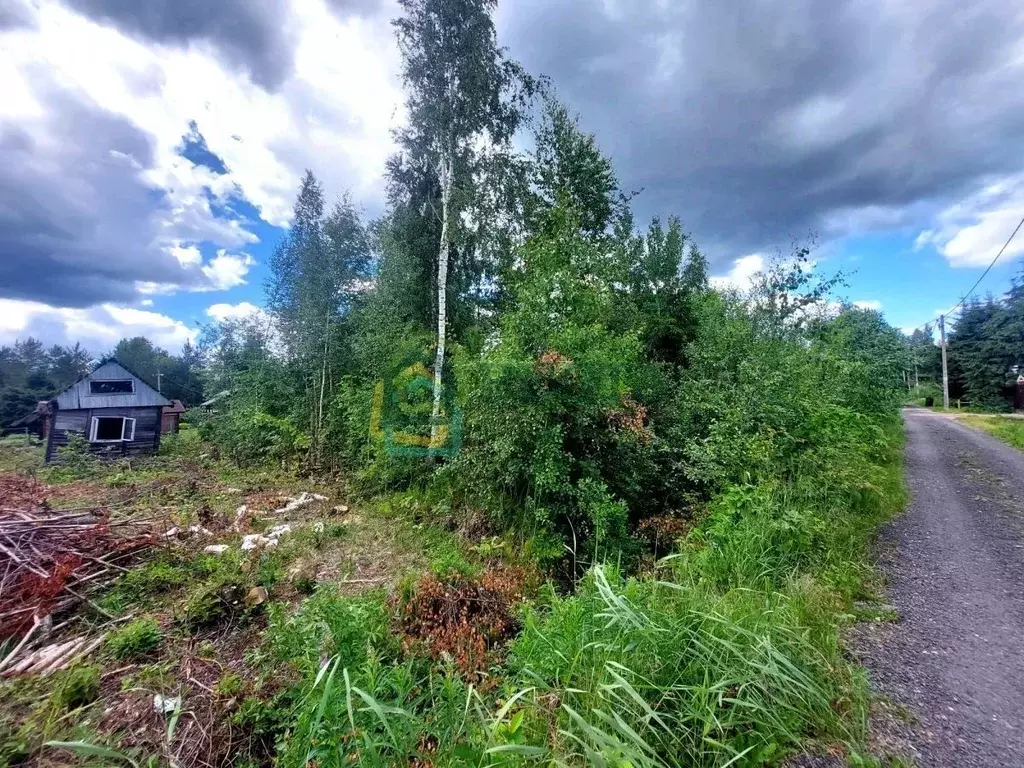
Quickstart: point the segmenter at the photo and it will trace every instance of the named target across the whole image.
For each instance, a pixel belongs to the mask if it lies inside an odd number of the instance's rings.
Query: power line
[[[966,302],[994,266],[998,261],[1024,225],[1024,216],[1020,221],[1000,250],[986,268],[982,274],[969,290],[953,307],[914,329],[915,331],[919,328],[925,328],[954,312]]]
[[[995,257],[975,283],[959,302],[945,314],[950,314],[960,307],[970,296],[986,276],[1002,255],[1018,233],[1024,224],[1024,217],[1023,217]]]

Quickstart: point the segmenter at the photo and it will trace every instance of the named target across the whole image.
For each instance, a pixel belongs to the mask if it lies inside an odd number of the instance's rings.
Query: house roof
[[[164,407],[162,412],[165,414],[184,413],[186,410],[181,400],[177,399],[172,399],[170,405]]]
[[[114,359],[110,358],[101,362],[91,371],[80,378],[55,398],[58,408],[62,410],[94,409],[98,408],[121,407],[170,406],[171,401],[155,390],[137,375]],[[133,379],[133,393],[97,395],[92,394],[88,385],[90,381],[111,380],[122,380]]]

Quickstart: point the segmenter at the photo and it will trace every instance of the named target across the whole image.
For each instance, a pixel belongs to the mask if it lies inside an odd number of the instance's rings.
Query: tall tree
[[[305,384],[305,417],[309,424],[311,453],[319,458],[328,391],[337,377],[336,365],[341,342],[341,320],[350,310],[368,274],[370,247],[366,231],[355,207],[346,195],[325,215],[324,190],[311,171],[306,171],[295,203],[293,224],[288,234],[278,245],[271,257],[271,275],[266,285],[268,308],[274,317],[289,361]]]
[[[454,249],[463,241],[466,226],[462,216],[472,195],[473,178],[487,143],[496,146],[507,145],[522,119],[522,111],[515,97],[519,86],[527,82],[520,67],[506,58],[505,51],[498,46],[492,16],[497,0],[399,0],[404,15],[394,21],[398,42],[403,59],[402,74],[407,93],[408,127],[398,132],[402,158],[391,165],[392,177],[402,171],[416,179],[435,179],[438,193],[437,208],[432,213],[438,218],[436,277],[437,346],[435,360],[432,419],[436,435],[442,400],[442,381],[447,337],[449,273]]]

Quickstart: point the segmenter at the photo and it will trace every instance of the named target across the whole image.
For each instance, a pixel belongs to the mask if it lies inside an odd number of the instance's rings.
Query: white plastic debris
[[[181,709],[181,697],[167,697],[160,694],[155,694],[153,700],[154,710],[160,714],[169,714]]]
[[[249,551],[262,548],[270,548],[277,545],[277,540],[266,537],[261,534],[251,534],[243,537],[240,547],[242,551]]]
[[[215,545],[209,545],[204,548],[203,552],[206,554],[221,555],[229,549],[229,545],[225,544],[217,544]]]
[[[211,531],[198,525],[193,525],[183,529],[176,526],[171,528],[164,534],[165,538],[186,538],[195,535],[200,535],[209,537],[213,535]]]
[[[236,531],[240,531],[244,518],[248,511],[248,507],[245,503],[236,508],[234,521],[231,527],[232,530]]]
[[[303,491],[296,497],[290,499],[285,506],[275,510],[275,514],[286,514],[316,502],[325,501],[327,497],[317,494],[313,494]]]

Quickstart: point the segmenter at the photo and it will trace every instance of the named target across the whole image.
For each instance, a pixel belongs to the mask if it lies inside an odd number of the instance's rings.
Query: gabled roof
[[[55,399],[60,410],[69,410],[122,407],[170,406],[171,401],[155,390],[137,375],[114,359],[110,358],[101,362],[91,371],[63,391]],[[110,380],[122,380],[129,379],[134,381],[133,393],[96,395],[90,394],[89,381]]]

